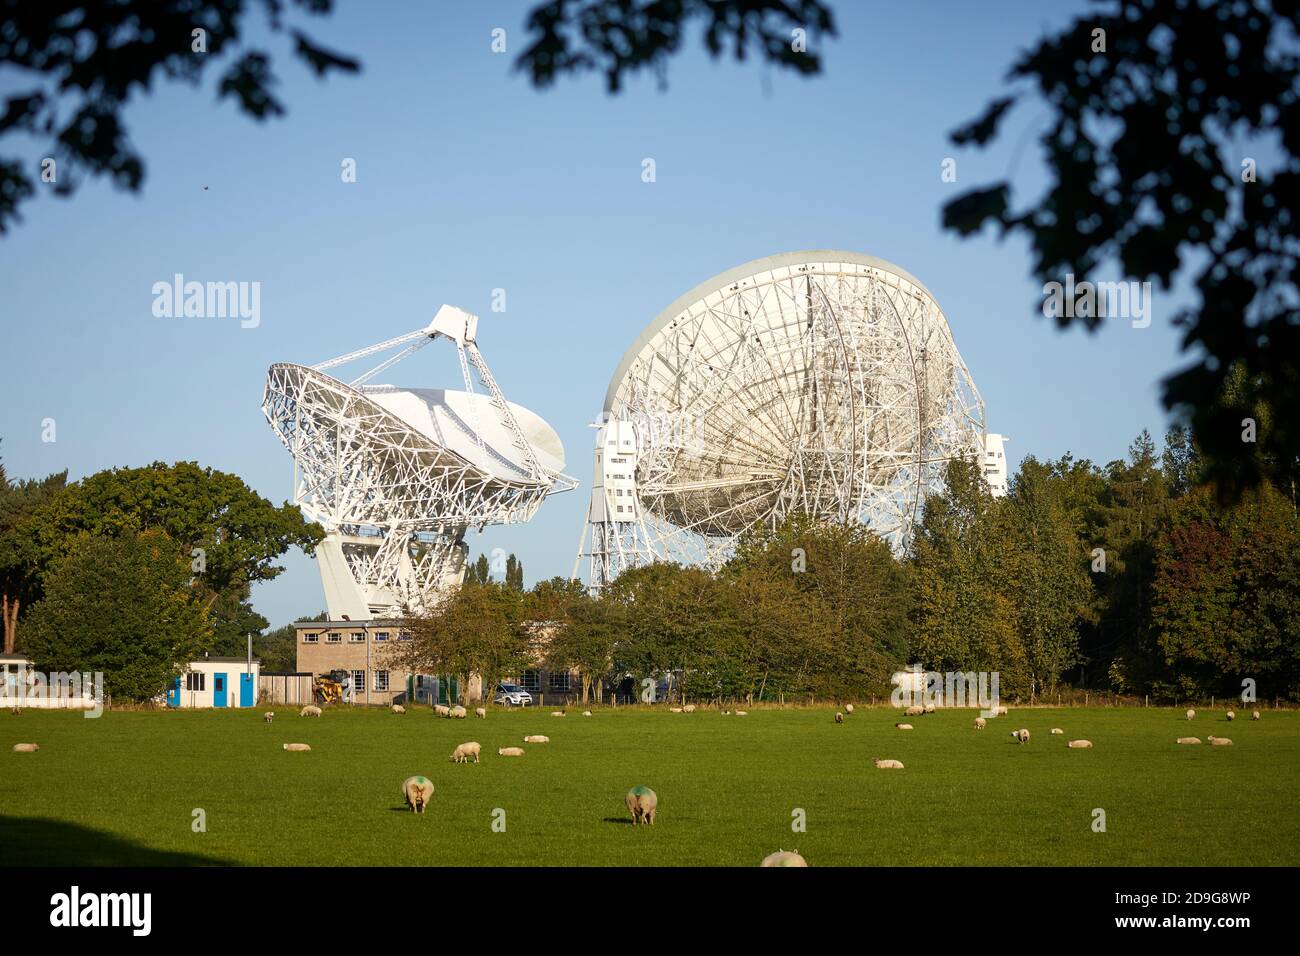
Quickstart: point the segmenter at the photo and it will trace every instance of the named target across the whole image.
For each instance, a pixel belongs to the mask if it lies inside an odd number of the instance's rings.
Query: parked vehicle
[[[519,685],[508,683],[497,684],[497,691],[495,699],[496,704],[504,706],[529,706],[534,702],[530,693]]]

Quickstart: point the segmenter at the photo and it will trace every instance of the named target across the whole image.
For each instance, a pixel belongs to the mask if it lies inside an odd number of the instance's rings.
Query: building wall
[[[388,649],[399,642],[400,629],[392,622],[373,621],[365,622],[334,621],[330,622],[302,622],[295,625],[297,645],[297,670],[318,676],[337,670],[363,675],[364,686],[359,685],[354,675],[353,704],[389,705],[395,696],[406,694],[409,672],[391,667],[387,662]],[[338,635],[338,641],[331,641],[330,635]]]
[[[224,674],[225,690],[225,708],[240,708],[241,675],[249,672],[253,675],[253,691],[250,706],[256,707],[258,700],[260,661],[253,659],[251,672],[245,658],[202,658],[189,663],[184,674],[179,679],[179,703],[175,705],[184,708],[210,708],[217,706],[216,676]]]

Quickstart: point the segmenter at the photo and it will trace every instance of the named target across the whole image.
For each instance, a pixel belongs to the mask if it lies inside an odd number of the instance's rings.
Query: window
[[[205,673],[201,672],[191,672],[186,674],[186,690],[193,691],[205,691]]]
[[[327,643],[342,643],[342,635],[338,632],[330,632],[327,636]]]
[[[385,670],[379,670],[375,672],[374,689],[379,692],[387,692],[389,689],[389,671]]]
[[[363,670],[351,671],[352,685],[354,695],[359,695],[365,691],[366,687],[366,672]]]
[[[374,638],[375,642],[388,642],[390,637],[390,632],[377,632]]]
[[[550,693],[568,693],[570,690],[570,674],[566,671],[552,672],[548,675],[548,685]]]
[[[349,641],[352,643],[365,643],[365,632],[351,632],[349,635]]]
[[[304,643],[319,643],[319,633],[312,633],[305,633],[303,636]]]
[[[524,670],[521,676],[521,684],[524,689],[532,693],[536,693],[540,691],[540,673],[536,670]]]
[[[410,641],[412,638],[411,634],[407,632],[400,632],[398,635],[398,641]]]

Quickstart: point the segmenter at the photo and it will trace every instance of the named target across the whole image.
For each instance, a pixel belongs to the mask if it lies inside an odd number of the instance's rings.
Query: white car
[[[497,694],[494,702],[499,705],[510,706],[529,706],[534,702],[530,693],[522,687],[514,684],[503,683],[497,686]]]

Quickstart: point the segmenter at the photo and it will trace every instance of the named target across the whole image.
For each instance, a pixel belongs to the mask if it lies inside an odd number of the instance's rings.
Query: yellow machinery
[[[345,671],[337,670],[317,676],[314,682],[314,696],[318,705],[325,705],[339,702],[342,698],[343,690],[343,681],[347,676]]]

